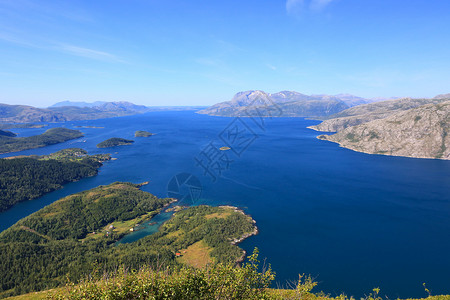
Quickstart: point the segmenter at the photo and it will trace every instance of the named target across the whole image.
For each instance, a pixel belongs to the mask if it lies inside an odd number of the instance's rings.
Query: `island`
[[[135,141],[122,138],[113,137],[113,138],[108,139],[98,144],[97,143],[97,148],[105,148],[117,146],[126,145],[131,145]]]
[[[155,134],[152,133],[147,131],[145,131],[139,130],[135,132],[135,137],[149,137]]]
[[[144,266],[159,266],[163,269],[170,267],[176,269],[184,265],[196,268],[215,263],[234,264],[242,257],[244,251],[235,244],[243,238],[255,232],[255,224],[251,217],[231,207],[223,207],[199,206],[187,208],[177,212],[155,233],[132,243],[116,244],[125,235],[130,233],[130,229],[160,212],[166,206],[173,202],[172,198],[160,198],[139,189],[139,185],[125,182],[116,182],[109,185],[98,187],[65,197],[22,219],[14,225],[0,234],[0,259],[9,263],[0,265],[0,297],[4,297],[63,286],[69,280],[77,281],[91,274],[96,270],[117,270],[118,266],[124,265],[128,268],[137,270]],[[31,259],[22,259],[31,253],[40,253]]]
[[[70,140],[79,138],[83,136],[83,133],[79,131],[65,128],[52,128],[39,135],[32,136],[28,137],[19,137],[13,136],[9,133],[5,131],[7,135],[4,134],[0,135],[0,154],[25,150],[43,147],[50,145],[64,142]]]
[[[45,194],[61,188],[67,183],[77,181],[86,177],[98,175],[98,170],[102,163],[110,159],[110,154],[88,155],[86,150],[78,148],[69,148],[48,155],[38,156],[26,156],[12,157],[5,159],[0,159],[0,212],[5,211],[17,203],[38,198]]]

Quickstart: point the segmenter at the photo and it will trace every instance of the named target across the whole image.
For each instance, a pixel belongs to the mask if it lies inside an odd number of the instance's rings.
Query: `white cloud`
[[[321,11],[332,2],[336,0],[287,0],[286,3],[286,9],[287,13],[293,15],[297,15],[297,16],[304,11],[304,7],[307,6],[308,9],[312,11]],[[305,1],[309,2],[308,3],[307,2],[305,6]]]
[[[304,5],[304,0],[287,0],[286,3],[286,10],[288,14],[296,15],[300,13],[301,12]]]
[[[106,61],[122,62],[118,57],[110,53],[105,52],[77,46],[63,44],[60,48],[61,51],[77,56],[85,57],[87,58]]]
[[[82,47],[66,44],[60,44],[59,42],[47,41],[43,40],[39,43],[26,41],[25,39],[17,36],[6,33],[0,32],[0,42],[4,42],[18,45],[19,46],[38,49],[46,51],[57,51],[72,55],[98,60],[112,62],[119,62],[123,63],[124,61],[115,55],[110,53]]]
[[[269,64],[266,64],[267,67],[272,70],[275,71],[277,70],[277,67],[273,65]]]
[[[214,67],[219,65],[219,61],[215,59],[206,57],[203,57],[195,59],[195,62],[201,65],[208,66],[214,66]]]
[[[334,0],[312,0],[310,4],[311,11],[312,10],[316,11],[320,11],[322,10]]]

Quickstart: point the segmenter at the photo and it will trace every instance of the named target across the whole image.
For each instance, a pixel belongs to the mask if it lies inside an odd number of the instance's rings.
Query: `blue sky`
[[[236,92],[254,89],[276,92],[282,90],[293,90],[307,94],[327,94],[350,93],[365,97],[384,97],[397,96],[428,97],[450,92],[450,0],[227,0],[223,1],[203,0],[50,1],[0,0],[0,103],[26,104],[44,107],[63,100],[80,101],[127,101],[149,105],[207,105],[230,99]]]

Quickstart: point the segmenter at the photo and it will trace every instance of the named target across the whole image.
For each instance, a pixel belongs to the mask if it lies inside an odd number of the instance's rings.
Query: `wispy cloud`
[[[218,66],[220,64],[218,60],[216,59],[206,57],[203,57],[195,59],[195,62],[201,65],[208,66]]]
[[[64,44],[60,46],[59,50],[66,53],[77,56],[84,57],[97,60],[107,61],[120,62],[124,62],[115,55],[107,52],[106,52],[77,46]]]
[[[321,11],[333,1],[335,0],[312,0],[310,4],[310,9],[316,11]]]
[[[286,3],[286,10],[288,14],[295,15],[299,14],[302,12],[304,4],[304,0],[287,0]]]
[[[293,15],[299,16],[299,15],[308,10],[318,12],[323,10],[332,2],[336,0],[287,0],[286,3],[286,10],[288,14]]]
[[[39,39],[39,38],[35,41],[27,41],[26,39],[19,36],[8,33],[0,32],[0,42],[5,42],[10,44],[14,44],[22,47],[38,49],[46,51],[56,51],[71,55],[97,60],[111,62],[118,62],[123,63],[124,61],[114,54],[103,51],[67,44],[63,44],[58,42]]]
[[[269,64],[266,64],[267,67],[272,70],[275,71],[277,70],[277,67],[273,65]]]
[[[0,32],[0,41],[2,41],[8,43],[15,44],[23,47],[34,48],[42,48],[42,47],[32,42],[26,41],[26,40],[19,37],[18,36],[6,33]]]

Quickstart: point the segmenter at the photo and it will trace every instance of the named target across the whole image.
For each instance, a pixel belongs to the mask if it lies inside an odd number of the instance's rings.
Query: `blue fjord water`
[[[316,289],[335,295],[343,292],[358,297],[370,293],[373,288],[380,287],[382,293],[394,297],[417,297],[426,296],[423,283],[435,294],[450,293],[450,162],[446,161],[369,155],[339,148],[337,144],[316,140],[317,132],[305,128],[319,122],[297,118],[279,118],[262,120],[224,118],[199,115],[192,112],[154,112],[141,115],[109,119],[50,124],[49,127],[63,126],[76,129],[80,126],[96,126],[105,128],[79,128],[86,137],[57,145],[5,155],[0,157],[22,154],[48,154],[67,147],[81,147],[92,153],[110,153],[118,160],[106,162],[97,176],[68,184],[64,188],[32,201],[21,203],[0,215],[0,230],[4,230],[20,219],[64,196],[77,192],[116,181],[151,182],[142,189],[161,197],[167,197],[167,184],[174,175],[185,172],[196,176],[201,182],[203,189],[201,197],[195,204],[232,205],[242,208],[258,222],[259,234],[244,241],[240,246],[250,253],[256,246],[277,273],[277,286],[286,287],[288,282],[297,279],[299,273],[311,274],[320,283]],[[196,156],[204,162],[207,153],[211,159],[214,152],[208,152],[210,144],[220,147],[226,145],[226,141],[236,143],[240,155],[230,151],[222,152],[227,158],[220,160],[221,174],[215,181],[195,161]],[[136,141],[133,145],[97,150],[96,144],[110,137],[130,138]],[[157,134],[148,138],[133,138],[134,130],[147,130]],[[12,130],[24,136],[43,132],[46,128]],[[144,234],[138,232],[127,240],[133,240]],[[235,138],[236,127],[243,137]]]

